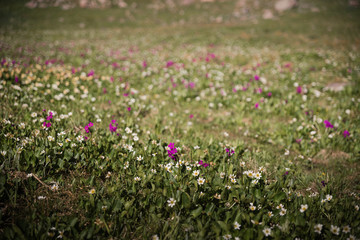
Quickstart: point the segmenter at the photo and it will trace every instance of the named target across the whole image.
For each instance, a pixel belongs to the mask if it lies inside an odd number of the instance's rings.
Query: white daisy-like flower
[[[157,172],[156,169],[151,169],[151,172],[155,174]]]
[[[168,206],[171,207],[171,208],[175,206],[176,200],[174,198],[170,198],[167,202],[168,202]]]
[[[234,229],[239,230],[240,230],[241,225],[237,222],[235,222],[234,225]]]
[[[231,189],[231,186],[229,185],[225,185],[225,188],[229,190]]]
[[[270,235],[271,235],[271,229],[267,227],[266,226],[263,230],[263,232],[266,237]]]
[[[347,233],[349,233],[351,229],[349,225],[345,226],[344,225],[342,232]]]
[[[199,175],[200,171],[198,170],[194,170],[196,171],[193,171],[192,175],[196,177],[197,176]]]
[[[284,207],[284,205],[283,204],[279,204],[276,208],[277,209],[283,209]]]
[[[332,195],[327,194],[326,196],[326,200],[329,201],[331,201],[333,197],[332,196]]]
[[[223,172],[220,173],[220,178],[224,178],[225,177],[225,173]]]
[[[256,172],[254,175],[255,178],[259,180],[261,177],[262,176],[260,172]]]
[[[222,237],[224,238],[222,239],[229,240],[233,237],[229,234],[227,234]]]
[[[197,181],[199,185],[203,185],[205,183],[205,179],[201,177],[200,178],[199,177]]]
[[[80,135],[76,137],[77,141],[81,143],[83,141],[83,137]]]
[[[159,240],[158,234],[157,236],[156,234],[152,236],[151,239],[152,240]]]
[[[356,237],[354,235],[350,235],[347,239],[348,240],[356,240]]]
[[[44,196],[38,196],[38,200],[43,200],[47,198]]]
[[[270,217],[274,216],[273,215],[272,211],[270,211],[266,214]]]
[[[96,193],[96,191],[93,187],[89,192],[90,195],[92,195]]]
[[[255,211],[256,210],[256,206],[253,205],[253,203],[250,203],[250,207],[249,207],[251,211]]]
[[[319,233],[317,234],[321,234],[322,229],[323,225],[321,224],[316,224],[314,227],[314,232]]]
[[[137,157],[137,161],[142,161],[143,159],[143,157],[141,155]]]
[[[135,181],[140,181],[141,179],[141,178],[137,176],[137,177],[134,178]]]
[[[34,113],[31,113],[31,117],[33,117],[33,118],[37,117],[37,113],[36,112],[32,112]]]
[[[191,167],[190,166],[186,166],[186,170],[190,171],[191,169]]]
[[[51,186],[51,190],[55,191],[59,189],[58,183],[57,185],[56,183]]]
[[[302,213],[306,211],[308,209],[308,205],[306,204],[302,205],[301,204],[300,212],[302,212]]]
[[[282,208],[279,214],[281,215],[279,216],[284,216],[286,214],[287,210],[284,208]]]
[[[245,167],[245,162],[240,162],[240,167]]]
[[[336,226],[332,225],[331,226],[330,231],[335,235],[339,235],[340,231],[340,228]]]
[[[4,156],[6,155],[7,151],[1,151],[1,155]]]
[[[51,142],[55,140],[55,138],[51,136],[48,136],[47,138],[49,142]]]
[[[195,151],[196,150],[201,148],[198,146],[194,146]]]

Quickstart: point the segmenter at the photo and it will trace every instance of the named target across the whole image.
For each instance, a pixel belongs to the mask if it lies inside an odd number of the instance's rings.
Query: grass
[[[339,1],[302,1],[298,8],[277,15],[271,20],[261,20],[262,9],[271,7],[270,1],[257,7],[251,3],[246,14],[232,1],[206,3],[151,10],[147,1],[140,1],[123,9],[114,8],[97,10],[76,8],[64,11],[58,8],[28,9],[24,7],[25,1],[3,4],[0,10],[0,83],[1,108],[0,139],[0,239],[40,239],[61,237],[71,239],[157,239],[219,239],[228,237],[246,239],[278,238],[295,239],[346,239],[359,236],[359,162],[360,158],[359,129],[360,58],[358,53],[359,39],[359,10]],[[344,91],[325,90],[334,83],[344,83]],[[173,160],[169,151],[172,142],[176,149]],[[83,128],[92,122],[89,133]],[[318,7],[319,12],[312,12],[310,7]],[[44,127],[43,122],[51,123],[51,127]],[[326,127],[325,119],[334,127]]]

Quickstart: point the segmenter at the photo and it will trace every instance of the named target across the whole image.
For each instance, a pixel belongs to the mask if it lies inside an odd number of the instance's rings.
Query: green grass
[[[0,239],[36,239],[55,238],[62,234],[64,239],[148,239],[155,235],[162,239],[223,239],[226,234],[243,239],[261,239],[266,237],[264,229],[271,228],[271,237],[277,239],[347,239],[352,235],[359,237],[360,221],[358,211],[360,192],[358,175],[360,155],[359,133],[360,73],[359,38],[359,8],[352,8],[342,1],[303,1],[298,8],[279,14],[272,20],[261,20],[262,9],[271,7],[272,3],[263,1],[258,8],[250,4],[243,20],[234,16],[236,1],[196,4],[155,11],[148,8],[148,1],[137,1],[137,7],[101,9],[28,9],[24,7],[25,1],[4,2],[0,11],[0,60],[6,59],[0,69],[0,135]],[[333,83],[345,83],[343,91],[335,92],[324,90]],[[177,149],[176,160],[169,158],[166,148],[172,142]],[[55,113],[49,128],[41,127],[50,110]],[[262,174],[256,185],[246,171]],[[116,120],[117,130],[113,133],[108,130],[112,120]],[[341,227],[339,235],[331,233],[332,225]],[[313,230],[316,224],[323,224],[320,235]],[[311,12],[306,4],[320,8],[320,12]],[[89,134],[83,128],[90,122],[94,123]],[[278,204],[282,204],[287,213],[282,217]],[[326,128],[323,120],[328,120],[335,128]],[[172,198],[177,201],[172,208],[167,202]],[[309,208],[301,213],[300,208],[306,203]],[[77,141],[79,136],[86,136],[89,140]],[[342,231],[347,224],[351,229],[349,233]],[[235,221],[242,225],[239,230],[234,228]],[[234,149],[234,154],[230,156],[225,150]],[[350,137],[343,137],[344,130],[349,131]],[[211,166],[199,166],[199,160]],[[297,86],[302,86],[302,92],[297,94]],[[200,170],[199,176],[192,175],[195,170]],[[331,201],[321,201],[331,195]],[[251,204],[257,207],[253,212],[250,208]],[[172,60],[175,65],[165,67]],[[221,16],[223,21],[212,20]],[[87,76],[93,70],[95,75]],[[254,80],[256,74],[261,80]]]

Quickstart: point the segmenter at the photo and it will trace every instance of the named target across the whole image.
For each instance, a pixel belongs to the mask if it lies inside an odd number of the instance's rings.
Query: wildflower
[[[167,147],[168,155],[171,159],[176,160],[175,155],[177,152],[177,150],[174,144],[175,143],[171,143],[171,141]]]
[[[174,198],[170,198],[167,202],[168,202],[168,206],[171,207],[171,208],[175,206],[176,200]]]
[[[112,173],[108,171],[106,177],[104,178],[110,178],[112,174]]]
[[[50,141],[51,142],[55,140],[54,137],[50,136],[47,137],[48,141]]]
[[[351,229],[349,225],[343,227],[343,231],[341,232],[348,233],[349,233]]]
[[[253,203],[250,203],[250,207],[249,207],[251,211],[255,211],[256,210],[256,206],[253,205]]]
[[[332,198],[332,195],[327,194],[326,197],[327,202],[328,201],[332,200],[333,196]]]
[[[229,185],[225,185],[225,188],[229,190],[231,189],[231,186]]]
[[[47,198],[44,196],[38,196],[38,200],[43,200]]]
[[[241,225],[237,222],[235,222],[234,225],[234,229],[239,230],[240,230]]]
[[[62,231],[59,230],[58,233],[59,231],[59,236],[56,238],[63,238],[64,234],[64,230]]]
[[[199,170],[194,170],[196,171],[193,171],[192,175],[196,177],[197,176],[199,175]]]
[[[300,212],[302,212],[302,213],[306,211],[308,209],[308,205],[306,204],[302,205],[301,204]]]
[[[325,127],[328,128],[333,128],[333,126],[328,120],[324,120]]]
[[[356,240],[356,237],[354,235],[350,235],[348,239],[347,237],[347,240]]]
[[[237,180],[235,178],[231,178],[231,183],[236,183]]]
[[[330,231],[335,235],[339,235],[340,231],[340,228],[336,226],[332,225],[331,226]]]
[[[240,162],[240,167],[245,167],[245,162]]]
[[[251,220],[252,223],[256,225],[262,225],[262,222],[260,222],[256,220]]]
[[[257,172],[256,172],[254,176],[256,179],[260,179],[261,177],[261,173]]]
[[[34,113],[31,113],[31,117],[33,117],[33,118],[37,117],[37,113],[36,112],[32,112]]]
[[[200,177],[197,181],[199,185],[203,185],[205,183],[205,179]]]
[[[355,207],[356,211],[359,211],[360,208],[359,205],[356,205]]]
[[[344,138],[351,136],[350,135],[349,131],[345,130],[344,130],[343,134]]]
[[[102,209],[104,212],[107,208],[107,206],[105,204],[103,207],[102,205]]]
[[[63,145],[63,143],[59,142],[58,143],[58,144],[61,148]]]
[[[152,236],[151,239],[152,240],[159,240],[158,234],[157,236],[156,234]]]
[[[223,172],[220,173],[220,178],[224,178],[225,177],[225,173]]]
[[[282,208],[279,214],[281,215],[279,216],[284,216],[286,214],[287,210],[284,208]]]
[[[96,194],[94,193],[96,192],[94,188],[92,188],[89,192],[90,195]]]
[[[6,155],[7,151],[1,151],[1,155],[4,156]]]
[[[72,143],[71,146],[72,147],[76,147],[77,146],[76,143]]]
[[[233,237],[229,234],[227,234],[222,237],[226,240],[229,240]]]
[[[321,224],[316,224],[314,227],[314,231],[319,234],[321,234],[322,229],[323,225]]]
[[[141,155],[137,157],[137,161],[142,161],[143,159],[143,157]]]
[[[272,211],[270,211],[266,214],[270,217],[274,216],[273,215]]]
[[[58,183],[57,185],[56,183],[51,186],[51,190],[55,191],[59,189]]]
[[[270,235],[271,233],[271,229],[267,227],[266,226],[263,230],[263,232],[266,237]]]
[[[140,181],[141,179],[141,178],[137,176],[137,177],[134,178],[135,181]]]
[[[194,146],[195,151],[196,150],[201,148],[198,146]]]
[[[186,166],[186,170],[190,171],[191,169],[191,167],[190,166]]]
[[[77,141],[81,143],[83,141],[83,137],[79,135],[76,139],[77,139]]]

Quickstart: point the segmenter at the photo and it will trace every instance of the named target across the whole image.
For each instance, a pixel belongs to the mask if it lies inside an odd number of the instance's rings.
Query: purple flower
[[[256,103],[255,106],[255,108],[258,108],[259,107],[259,103]]]
[[[168,154],[168,155],[171,159],[176,160],[175,155],[177,152],[177,150],[173,142],[172,144],[171,141],[168,145],[168,150],[167,148]]]
[[[131,107],[129,107],[126,109],[130,112],[131,111]]]
[[[116,121],[117,120],[112,120],[112,123],[109,124],[109,130],[112,132],[116,132],[118,124],[115,125]]]
[[[258,75],[255,75],[254,78],[254,80],[258,81],[260,78]]]
[[[89,76],[93,76],[94,74],[94,70],[89,70],[91,71],[87,74],[88,78]]]
[[[170,67],[174,65],[174,62],[172,61],[168,61],[166,65],[166,67]]]
[[[89,122],[88,127],[92,127],[93,125],[93,123],[91,122]]]
[[[300,86],[298,86],[296,90],[297,93],[300,94],[302,93],[302,87]]]
[[[144,60],[142,64],[143,68],[146,68],[147,66],[147,62],[145,61]]]
[[[324,120],[325,127],[328,128],[333,128],[333,126],[328,120]]]
[[[343,134],[344,138],[351,136],[350,135],[349,131],[345,130],[344,130]]]

